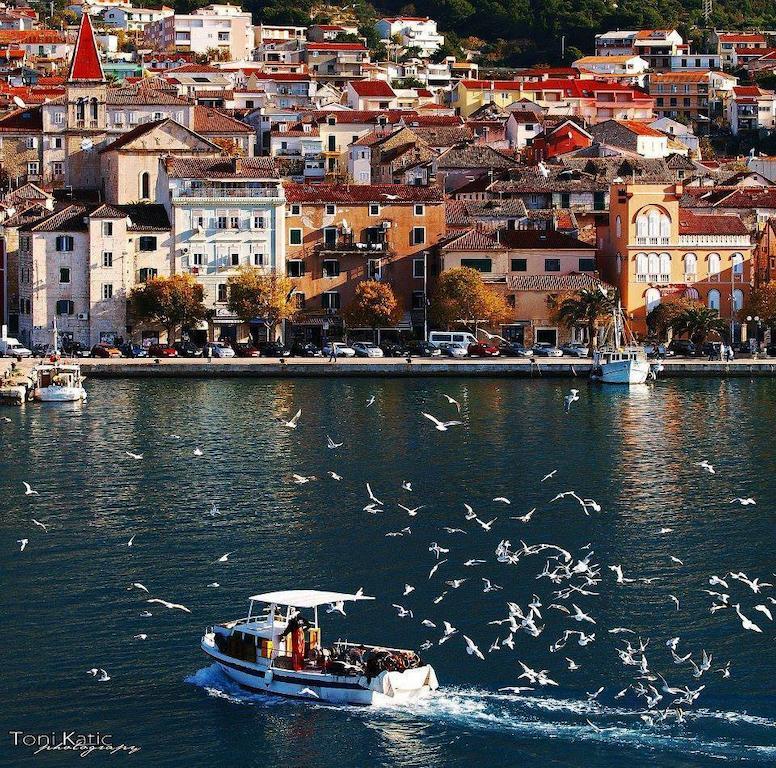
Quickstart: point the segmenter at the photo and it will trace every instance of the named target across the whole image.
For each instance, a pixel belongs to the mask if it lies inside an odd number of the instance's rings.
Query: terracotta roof
[[[42,133],[43,126],[42,121],[42,111],[39,105],[31,108],[19,109],[11,113],[0,118],[0,133],[29,133],[38,134]]]
[[[507,289],[513,291],[533,291],[555,293],[569,292],[595,288],[603,286],[609,288],[613,287],[588,274],[571,272],[567,274],[547,274],[541,275],[507,274],[506,279]]]
[[[699,215],[687,210],[680,209],[679,231],[680,235],[688,234],[695,235],[748,235],[749,231],[744,223],[738,216],[713,214],[707,215]]]
[[[364,80],[360,81],[351,81],[349,85],[359,97],[377,97],[394,98],[396,94],[387,82],[379,80]]]
[[[654,80],[663,83],[676,83],[707,82],[711,73],[709,69],[696,72],[668,72],[664,73],[656,72],[649,75],[650,82]]]
[[[459,81],[464,87],[470,90],[476,89],[489,90],[498,90],[502,91],[507,90],[522,90],[523,85],[520,81],[497,80],[483,80],[463,79]]]
[[[439,188],[407,185],[360,185],[338,184],[298,184],[289,182],[284,184],[287,203],[315,203],[332,202],[346,204],[380,203],[386,206],[407,203],[430,202],[442,202],[443,196]]]
[[[216,109],[200,105],[194,106],[193,131],[204,135],[215,134],[253,134],[256,130],[244,123]]]
[[[306,47],[308,51],[335,51],[339,50],[350,51],[367,51],[364,45],[360,43],[350,42],[322,42],[320,43],[307,43]]]
[[[28,224],[20,228],[23,231],[47,232],[58,231],[88,231],[88,224],[85,220],[90,211],[89,207],[79,204],[69,205],[55,212],[36,223]]]
[[[178,67],[166,69],[164,74],[177,75],[175,74],[194,73],[216,73],[223,74],[222,70],[211,65],[205,64],[187,63]]]
[[[634,120],[619,120],[618,123],[637,135],[655,137],[664,137],[665,134],[657,130],[652,128],[645,124]]]
[[[190,178],[223,179],[239,178],[250,179],[264,179],[277,178],[278,174],[273,161],[271,157],[259,157],[247,158],[231,157],[209,158],[182,158],[173,156],[165,159],[166,166],[168,175],[172,178]]]
[[[64,35],[57,31],[53,30],[0,30],[0,43],[30,44],[63,43],[65,40]]]
[[[747,33],[725,33],[717,35],[721,42],[738,42],[765,43],[766,41],[765,36],[761,34]]]
[[[21,202],[38,201],[50,199],[51,195],[32,183],[27,182],[3,197],[3,202],[9,205],[16,206]]]
[[[104,74],[96,44],[89,14],[85,12],[82,16],[77,39],[75,46],[68,79],[72,81],[104,81]]]
[[[129,222],[127,227],[128,231],[169,231],[171,227],[168,215],[165,206],[161,204],[137,203],[138,204],[118,205],[102,204],[91,213],[91,218],[128,218]]]
[[[404,110],[388,109],[390,110],[335,110],[331,111],[321,110],[304,110],[299,113],[301,122],[310,122],[325,123],[329,117],[333,117],[338,124],[377,124],[379,118],[384,117],[389,124],[397,123],[403,118],[407,121],[415,121],[418,117],[416,112]]]
[[[452,147],[444,151],[439,157],[437,164],[438,169],[479,168],[511,168],[517,165],[516,160],[486,145],[469,145]]]
[[[763,208],[776,209],[776,187],[743,186],[735,188],[716,203],[716,207],[725,208]]]

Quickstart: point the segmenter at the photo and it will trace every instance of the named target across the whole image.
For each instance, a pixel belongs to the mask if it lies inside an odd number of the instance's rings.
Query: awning
[[[299,608],[312,608],[320,605],[342,601],[374,600],[374,597],[353,594],[313,590],[283,590],[255,595],[249,598],[252,601],[277,604]]]

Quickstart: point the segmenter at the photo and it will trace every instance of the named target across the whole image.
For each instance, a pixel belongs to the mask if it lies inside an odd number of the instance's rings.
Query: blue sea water
[[[621,389],[579,383],[580,401],[562,411],[569,382],[492,380],[229,380],[90,381],[84,406],[33,405],[4,411],[0,428],[0,607],[3,623],[1,765],[75,765],[73,753],[42,753],[12,743],[9,730],[31,734],[65,730],[111,733],[113,742],[141,747],[137,755],[92,753],[86,764],[161,766],[279,765],[324,768],[459,766],[644,766],[773,765],[776,761],[775,625],[753,605],[773,606],[774,587],[756,595],[746,584],[730,581],[726,591],[763,633],[746,632],[731,609],[709,613],[708,577],[737,571],[774,582],[774,381],[665,380],[652,387]],[[204,626],[244,615],[247,596],[271,588],[363,589],[378,599],[348,606],[347,617],[324,614],[324,642],[341,638],[416,648],[427,638],[435,643],[423,656],[435,667],[441,686],[433,697],[414,706],[369,708],[336,707],[244,693],[208,662],[197,646]],[[495,562],[495,548],[503,540],[554,543],[603,566],[599,595],[573,599],[598,622],[582,627],[549,606],[555,585],[537,578],[546,557],[525,557],[516,565]],[[615,654],[623,636],[607,634],[615,626],[631,628],[646,641],[650,666],[676,685],[707,686],[683,723],[646,724],[636,697],[613,698],[635,675]],[[525,607],[535,593],[542,600],[545,629],[538,638],[517,634],[514,647],[485,655],[485,662],[467,655],[460,635],[438,646],[439,631],[422,627],[420,619],[448,620],[485,650],[505,629],[487,622],[507,616],[507,600]],[[560,685],[517,696],[498,694],[498,687],[520,685],[518,660],[549,673]],[[713,653],[713,669],[698,680],[671,660],[664,641],[679,636],[681,653]],[[597,632],[594,644],[550,653],[547,647],[568,628]],[[440,433],[420,413],[456,418],[444,392],[460,401],[463,425]],[[571,489],[602,506],[587,517],[571,498],[549,502],[559,492]],[[187,605],[191,614],[148,603],[131,582],[144,583],[152,596]],[[608,565],[621,564],[627,576],[658,579],[617,586]],[[365,512],[367,481],[385,506],[379,515]],[[485,520],[497,519],[489,533],[464,517],[466,502]],[[434,540],[451,552],[431,580]],[[298,430],[285,429],[275,418],[303,409]],[[413,609],[414,619],[398,619],[392,602]],[[100,684],[86,671],[104,667],[111,679]],[[504,588],[484,595],[482,576]],[[750,495],[758,504],[744,507],[728,501]],[[412,518],[397,505],[426,506]],[[457,590],[443,585],[451,578],[468,578]],[[705,458],[715,466],[713,475],[694,464]],[[318,478],[297,486],[292,473]],[[730,661],[730,679],[713,671]],[[481,566],[462,566],[469,557],[488,561]],[[512,520],[536,507],[529,523]],[[586,694],[602,686],[605,690],[591,703]],[[24,480],[41,495],[24,496]],[[447,534],[444,525],[465,529],[465,534]],[[345,445],[328,450],[326,435]],[[409,525],[411,535],[385,537]],[[566,655],[581,666],[568,672]],[[403,598],[405,582],[417,588]]]

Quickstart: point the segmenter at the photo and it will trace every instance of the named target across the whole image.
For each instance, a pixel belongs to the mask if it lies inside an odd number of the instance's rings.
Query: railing
[[[644,283],[648,282],[648,276],[645,274],[637,274],[636,278],[636,282],[643,283]]]
[[[715,234],[711,235],[679,235],[679,245],[689,247],[702,246],[737,247],[748,248],[751,244],[749,235],[722,235]]]
[[[318,250],[325,252],[329,251],[334,252],[342,252],[375,253],[384,254],[388,249],[388,243],[339,242],[335,243],[327,243],[323,242],[317,246]]]
[[[277,188],[269,189],[246,187],[242,188],[220,187],[206,187],[188,187],[178,188],[173,191],[173,197],[206,198],[282,198],[283,194],[282,190]]]
[[[644,245],[665,246],[669,245],[670,239],[669,237],[660,237],[651,236],[647,237],[636,237],[636,245]]]

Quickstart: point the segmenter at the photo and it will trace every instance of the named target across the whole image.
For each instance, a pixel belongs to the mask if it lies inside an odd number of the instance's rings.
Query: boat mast
[[[54,354],[57,355],[59,351],[58,346],[58,333],[56,316],[53,321],[53,327],[54,349]]]

